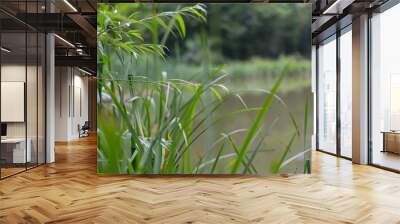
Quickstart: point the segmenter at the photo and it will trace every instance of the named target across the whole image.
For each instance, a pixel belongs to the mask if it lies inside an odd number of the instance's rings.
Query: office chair
[[[80,128],[80,125],[78,125],[79,137],[79,138],[84,137],[90,136],[89,135],[90,124],[89,121],[85,121],[85,122]]]

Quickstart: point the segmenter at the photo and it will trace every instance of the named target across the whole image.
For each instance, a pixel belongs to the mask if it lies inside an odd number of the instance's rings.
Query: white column
[[[353,97],[352,102],[352,159],[354,163],[361,164],[368,164],[368,15],[362,15],[353,19],[352,30],[352,53],[353,51],[352,60],[352,70],[353,75],[352,84],[352,93]]]
[[[55,147],[54,143],[55,123],[55,70],[54,72],[55,65],[55,61],[54,46],[55,48],[54,39],[54,34],[47,34],[46,41],[47,48],[46,57],[47,64],[46,79],[46,101],[47,105],[46,112],[47,117],[46,118],[46,141],[47,145],[46,152],[46,162],[51,163],[55,161]]]
[[[55,55],[54,50],[55,46],[54,39],[54,34],[47,34],[46,39],[47,50],[46,55],[47,64],[46,79],[46,101],[47,105],[46,112],[47,117],[46,118],[46,141],[47,145],[46,152],[46,163],[51,163],[55,161],[55,147],[54,143],[55,123],[55,64]]]

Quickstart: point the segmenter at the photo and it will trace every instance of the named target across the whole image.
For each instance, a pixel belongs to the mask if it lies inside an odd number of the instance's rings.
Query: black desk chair
[[[84,137],[90,136],[89,135],[90,124],[89,121],[85,121],[85,122],[82,126],[78,125],[79,138]]]

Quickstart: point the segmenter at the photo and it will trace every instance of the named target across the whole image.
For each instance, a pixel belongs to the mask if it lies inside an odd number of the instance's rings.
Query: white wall
[[[45,142],[44,138],[45,132],[44,128],[45,124],[44,111],[44,83],[43,81],[44,75],[40,66],[39,67],[30,65],[20,64],[15,63],[13,64],[3,64],[1,67],[1,82],[22,82],[26,84],[26,98],[23,103],[22,107],[18,109],[4,106],[1,108],[2,112],[11,113],[17,113],[11,110],[22,110],[18,112],[26,115],[27,117],[18,122],[5,122],[7,125],[7,137],[12,138],[24,138],[26,135],[29,140],[31,150],[32,160],[30,161],[37,162],[36,159],[39,159],[38,163],[44,163],[44,158]],[[6,89],[2,89],[2,94],[2,99],[7,98],[8,93],[3,92]],[[22,89],[18,94],[24,94],[24,89]]]
[[[64,141],[68,140],[68,131],[69,103],[68,105],[69,97],[68,95],[69,91],[70,78],[68,74],[69,70],[69,67],[56,67],[55,70],[55,141]]]
[[[1,66],[1,82],[22,82],[26,83],[25,76],[26,78],[26,70],[28,73],[28,82],[30,86],[36,86],[36,80],[29,80],[31,74],[36,74],[36,67],[32,66],[28,66],[16,64],[5,64]],[[25,130],[26,122],[7,122],[7,133],[8,137],[25,137]],[[36,108],[36,88],[27,88],[27,106]],[[32,127],[36,130],[36,123],[37,115],[30,110],[27,111],[31,113],[27,113],[28,122],[34,122],[34,124],[30,123],[28,125],[28,129]],[[0,108],[3,110],[7,110],[7,108]],[[29,132],[28,135],[29,138]]]
[[[56,76],[55,107],[55,124],[56,128],[55,137],[55,141],[67,141],[79,138],[78,125],[83,125],[88,119],[88,78],[81,72],[78,69],[70,67],[56,67]]]
[[[78,70],[75,70],[74,81],[73,83],[74,89],[72,98],[74,99],[74,108],[72,108],[72,114],[71,127],[72,127],[70,135],[74,137],[72,138],[77,138],[79,134],[78,131],[78,125],[83,125],[85,121],[88,121],[88,78],[83,76],[81,72],[79,72],[77,76],[76,71]]]
[[[25,64],[23,65],[13,64],[10,64],[6,65],[2,65],[1,68],[1,81],[12,81],[25,82],[26,69]],[[25,122],[10,122],[12,123],[7,123],[7,136],[10,137],[25,137]],[[6,108],[1,108],[2,110],[6,110]]]

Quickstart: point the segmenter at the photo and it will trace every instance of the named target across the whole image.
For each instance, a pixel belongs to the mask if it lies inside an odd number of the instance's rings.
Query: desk
[[[28,143],[26,149],[27,149],[25,153],[25,138],[4,138],[6,139],[1,139],[1,144],[2,156],[6,161],[6,163],[20,164],[21,163],[31,162],[31,145],[32,143],[30,138],[28,138],[26,142]]]
[[[400,132],[398,131],[385,131],[387,132],[382,132],[383,134],[383,152],[390,152],[398,154],[400,154]]]

